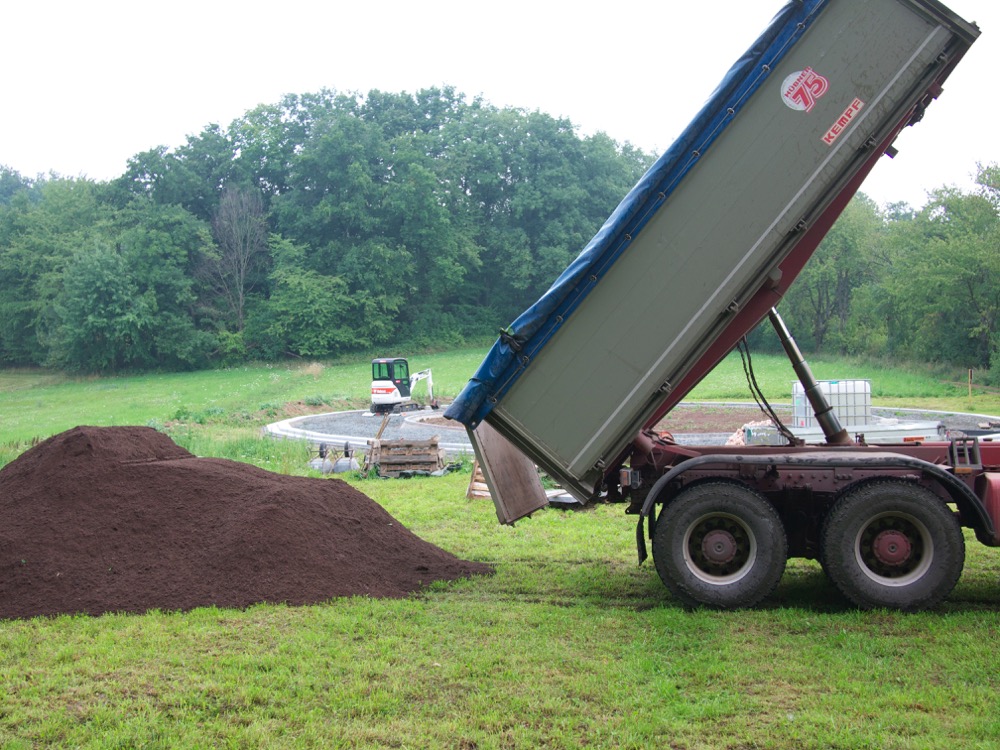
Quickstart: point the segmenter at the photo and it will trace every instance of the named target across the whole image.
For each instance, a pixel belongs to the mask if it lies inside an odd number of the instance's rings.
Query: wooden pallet
[[[428,440],[369,440],[364,469],[367,472],[378,466],[379,476],[397,478],[404,472],[413,471],[433,472],[444,468],[446,453],[439,446],[439,437],[434,437]]]
[[[466,498],[491,498],[490,491],[478,459],[476,459],[473,465],[472,476],[467,491]]]

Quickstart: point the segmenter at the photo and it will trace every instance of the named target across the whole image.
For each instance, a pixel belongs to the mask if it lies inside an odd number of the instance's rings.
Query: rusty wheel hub
[[[891,529],[880,532],[874,539],[872,545],[874,555],[882,564],[893,567],[901,565],[909,559],[912,553],[912,544],[907,535],[898,530]]]
[[[736,554],[738,549],[737,541],[732,534],[723,529],[715,529],[706,534],[702,541],[702,551],[706,559],[713,564],[722,565],[732,561]]]

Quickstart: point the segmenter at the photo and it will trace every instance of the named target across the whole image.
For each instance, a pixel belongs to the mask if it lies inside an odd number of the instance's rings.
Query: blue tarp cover
[[[445,416],[475,429],[530,364],[532,358],[554,334],[682,181],[684,177],[724,130],[806,29],[812,24],[828,0],[791,0],[778,14],[749,50],[733,65],[706,104],[681,135],[630,191],[595,236],[542,297],[524,312],[503,332],[463,391],[445,412]]]

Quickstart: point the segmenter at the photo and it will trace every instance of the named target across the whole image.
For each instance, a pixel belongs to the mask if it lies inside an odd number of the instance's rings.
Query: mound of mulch
[[[343,596],[402,597],[431,582],[493,572],[487,564],[464,561],[417,537],[368,497],[341,480],[283,476],[230,460],[196,457],[159,432],[147,427],[77,427],[40,443],[0,470],[0,619],[69,613],[142,612],[152,609],[185,610],[206,605],[240,608],[262,602],[308,605]]]

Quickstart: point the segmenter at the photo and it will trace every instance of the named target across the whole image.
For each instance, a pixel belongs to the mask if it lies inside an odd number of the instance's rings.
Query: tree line
[[[276,104],[259,106],[224,128],[212,124],[177,148],[158,147],[131,157],[124,175],[107,183],[53,176],[30,179],[0,167],[0,365],[49,365],[72,371],[179,369],[246,360],[328,356],[392,346],[448,346],[489,336],[538,296],[579,251],[653,160],[647,153],[602,134],[581,138],[569,120],[511,108],[498,108],[443,87],[411,94],[373,91],[364,96],[332,92],[286,96]]]
[[[1000,375],[1000,166],[991,165],[978,168],[977,187],[969,192],[943,187],[932,192],[926,204],[917,211],[902,203],[881,209],[863,195],[855,196],[778,307],[791,323],[797,340],[806,350],[902,361],[940,362],[959,368],[991,369],[994,382]]]
[[[431,88],[413,94],[372,91],[363,96],[324,90],[253,108],[225,128],[211,124],[177,148],[159,147],[134,155],[120,178],[104,182],[52,175],[29,178],[0,166],[0,366],[39,365],[84,372],[190,368],[290,357],[328,357],[352,352],[456,345],[489,337],[541,295],[589,240],[654,158],[601,133],[582,138],[568,119],[511,108],[498,108],[446,88]],[[901,204],[882,209],[861,195],[852,202],[780,306],[806,350],[942,361],[977,369],[998,364],[1000,182],[996,165],[981,169],[978,189],[970,193],[941,188],[920,211]],[[775,345],[762,331],[753,337],[763,347]]]

